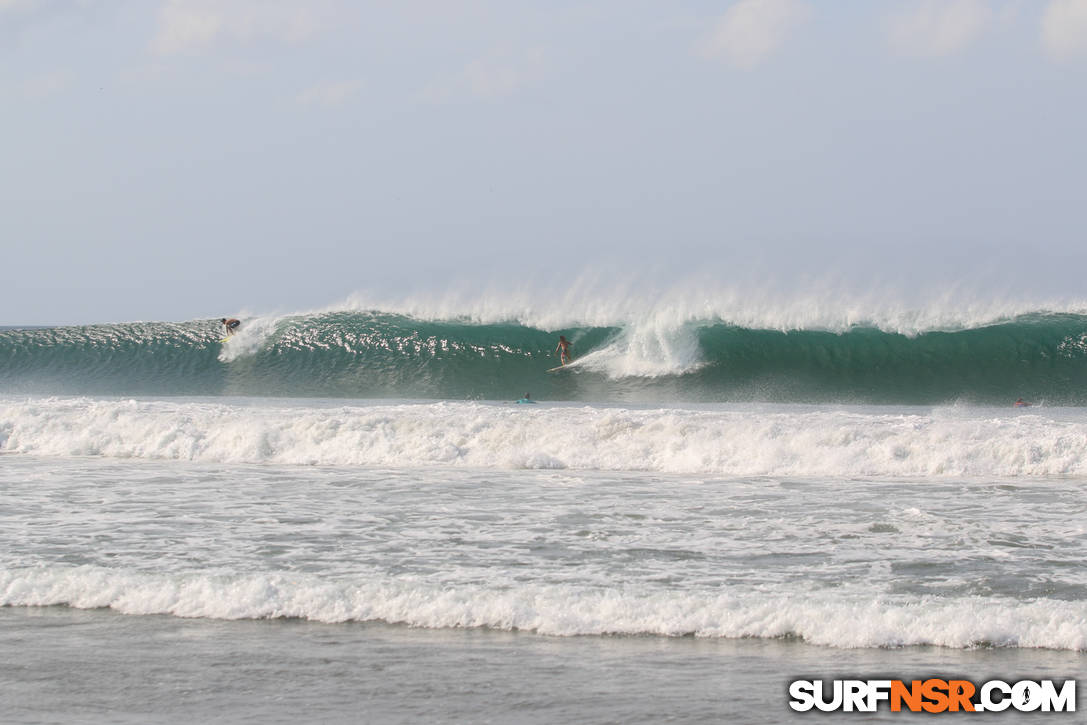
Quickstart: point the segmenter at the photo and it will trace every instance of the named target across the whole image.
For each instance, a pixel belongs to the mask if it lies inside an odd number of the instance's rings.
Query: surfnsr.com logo
[[[1022,712],[1075,712],[1076,680],[1065,680],[1058,686],[1054,680],[1023,680],[1011,683],[1000,680],[990,680],[979,685],[967,680],[929,679],[907,681],[900,680],[796,680],[789,685],[790,707],[796,711],[805,712],[814,709],[826,712],[873,712],[885,705],[893,712],[903,711],[937,713],[952,712],[998,712],[1011,709]]]

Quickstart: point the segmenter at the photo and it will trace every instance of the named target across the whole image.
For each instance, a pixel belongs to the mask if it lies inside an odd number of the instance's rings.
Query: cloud
[[[455,97],[493,98],[508,95],[537,80],[543,75],[545,67],[544,53],[539,48],[515,53],[496,54],[471,61],[457,73],[434,84],[424,92],[424,96],[433,102],[443,102]]]
[[[889,41],[895,50],[905,55],[920,57],[941,57],[960,51],[980,36],[993,21],[994,14],[988,3],[983,0],[919,0],[912,10],[892,17],[888,24]]]
[[[307,89],[297,96],[296,100],[304,105],[338,106],[357,94],[363,85],[358,81],[339,81],[322,83]]]
[[[1056,60],[1070,60],[1078,56],[1087,56],[1087,0],[1051,0],[1044,11],[1041,23],[1041,35],[1043,46],[1049,55]]]
[[[708,58],[722,58],[732,66],[742,69],[751,69],[763,62],[781,46],[795,27],[808,20],[811,15],[811,7],[802,0],[738,0],[718,20],[709,36],[700,44],[699,51],[702,56]]]
[[[286,0],[167,0],[159,11],[157,32],[152,42],[152,49],[160,55],[170,55],[198,50],[220,40],[248,42],[258,39],[271,39],[292,44],[303,42],[315,34],[322,24],[318,3],[303,3]]]

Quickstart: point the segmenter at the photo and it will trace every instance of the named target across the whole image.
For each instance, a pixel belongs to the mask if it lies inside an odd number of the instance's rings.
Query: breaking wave
[[[815,644],[844,648],[928,645],[962,648],[979,646],[1026,647],[1070,650],[1087,650],[1084,603],[1044,599],[1021,601],[996,597],[937,598],[867,597],[837,593],[818,595],[809,593],[640,591],[556,585],[528,585],[500,590],[479,585],[450,587],[381,576],[353,581],[330,580],[298,573],[214,575],[202,574],[159,574],[94,567],[49,567],[0,570],[0,606],[70,606],[78,608],[109,608],[125,614],[161,614],[218,619],[297,618],[329,623],[377,621],[431,628],[468,627],[530,631],[548,635],[640,634],[732,638],[796,638]]]
[[[123,395],[228,395],[349,398],[508,399],[528,390],[544,399],[631,402],[732,401],[935,404],[953,401],[1001,405],[1020,397],[1059,406],[1087,403],[1087,314],[1033,312],[970,327],[896,330],[861,322],[830,327],[762,328],[688,315],[548,328],[514,320],[430,319],[381,312],[359,311],[247,319],[240,333],[223,343],[216,321],[122,324],[0,330],[0,393]],[[546,372],[557,364],[554,349],[559,333],[572,340],[576,364],[555,374]]]

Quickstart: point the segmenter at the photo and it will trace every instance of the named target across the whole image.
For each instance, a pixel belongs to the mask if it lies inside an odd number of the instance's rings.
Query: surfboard
[[[565,365],[561,365],[547,370],[547,372],[553,372],[565,369],[572,366],[572,363]]]
[[[222,343],[225,343],[229,341],[231,338],[229,337],[225,337],[227,338],[223,338],[219,341]]]

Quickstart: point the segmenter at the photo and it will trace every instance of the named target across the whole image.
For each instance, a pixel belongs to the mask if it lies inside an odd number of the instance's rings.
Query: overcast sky
[[[988,294],[1087,297],[1087,0],[808,0],[525,2],[477,0],[0,0],[0,245],[0,325],[167,319],[317,308],[349,297],[526,286],[555,291],[586,274],[669,284],[698,273],[729,285],[828,280],[855,288],[979,286]]]

